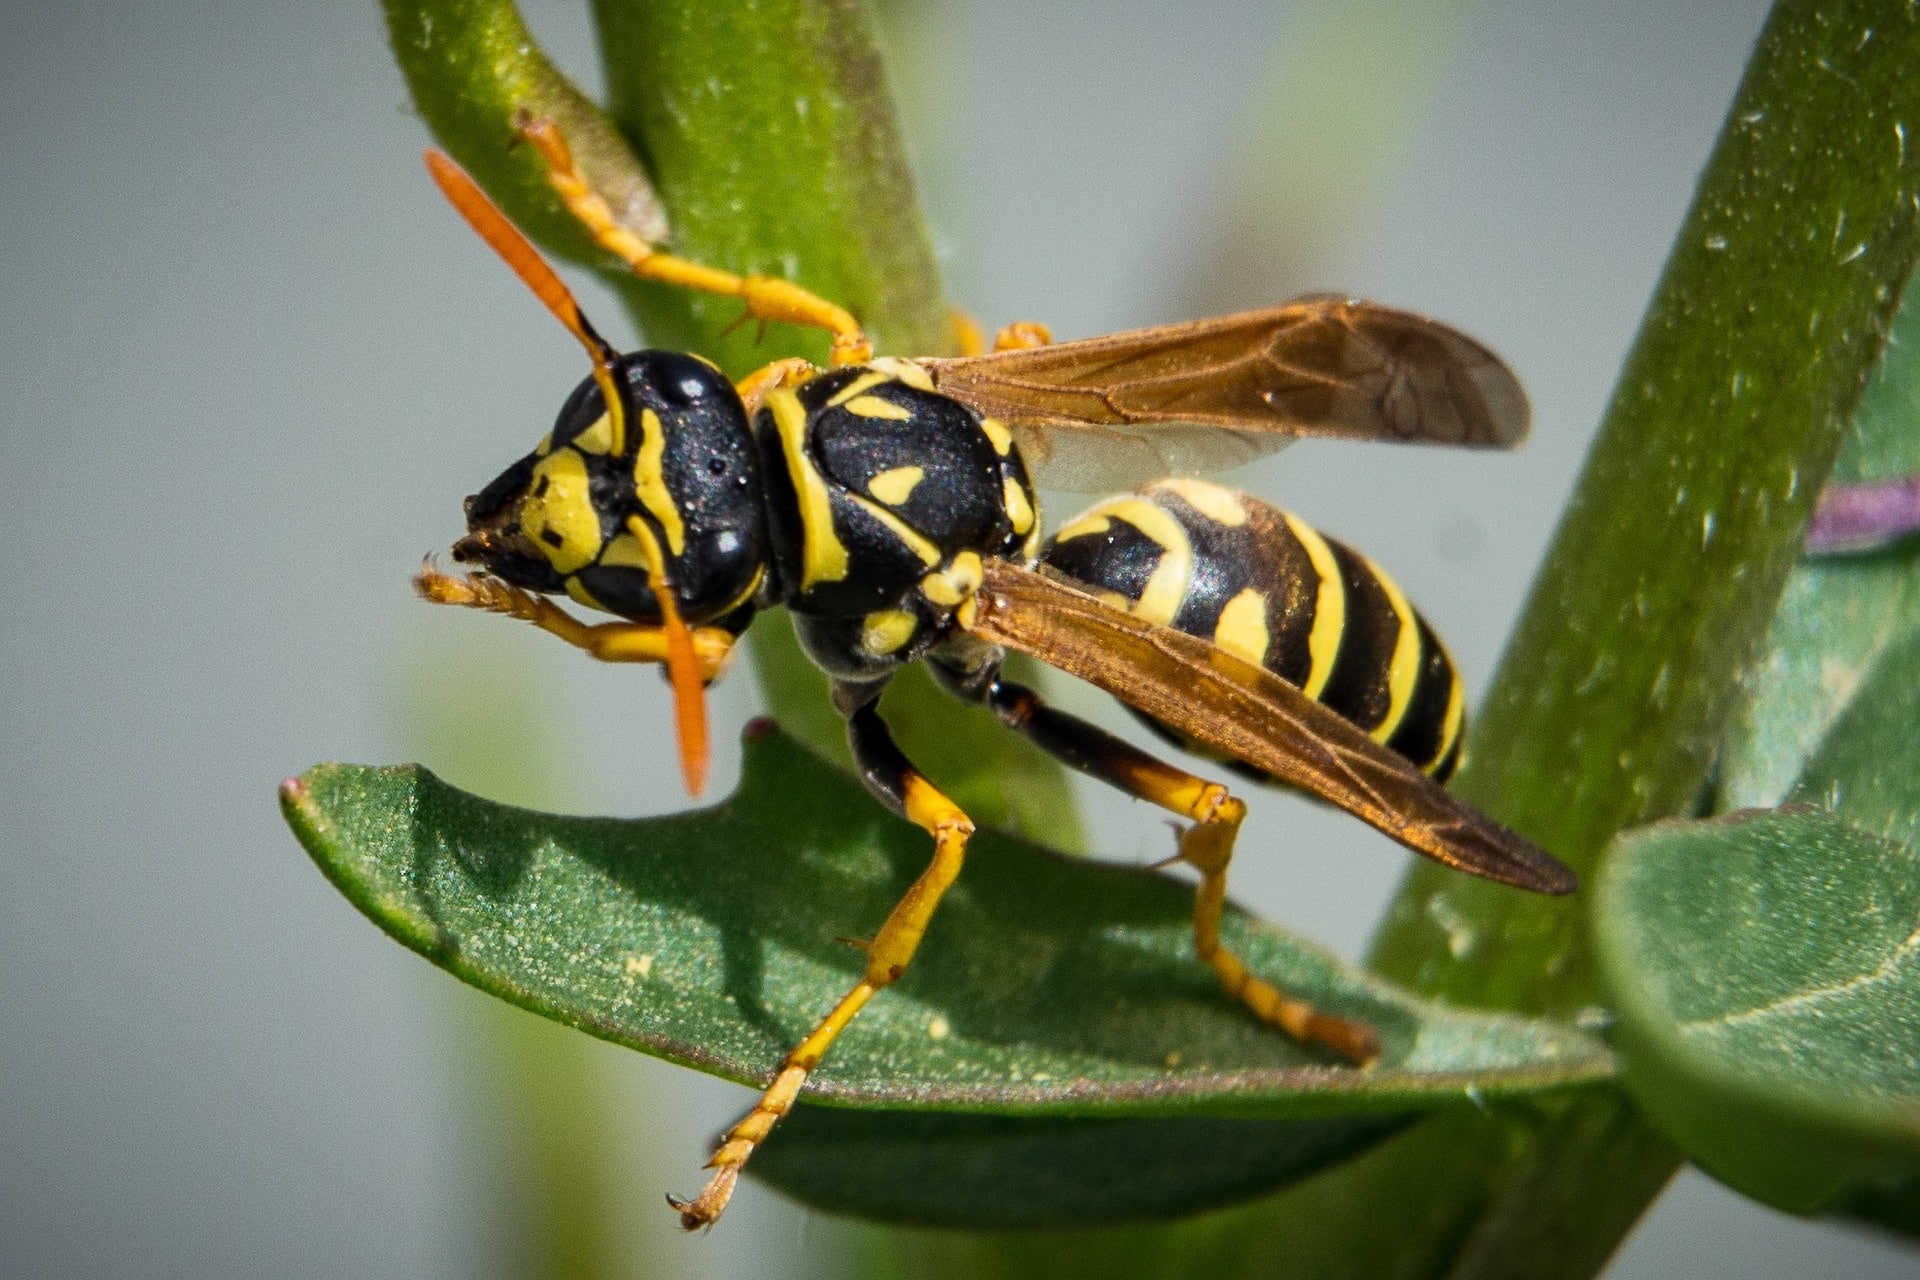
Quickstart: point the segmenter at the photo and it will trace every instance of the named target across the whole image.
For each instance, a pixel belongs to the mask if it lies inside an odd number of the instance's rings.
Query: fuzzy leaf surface
[[[929,1120],[921,1144],[899,1124],[896,1176],[874,1181],[864,1204],[843,1183],[830,1187],[832,1208],[927,1222],[929,1205],[956,1198],[953,1144],[969,1148],[974,1223],[1085,1221],[1193,1210],[1191,1178],[1221,1160],[1220,1117],[1261,1118],[1242,1144],[1259,1167],[1202,1180],[1223,1200],[1253,1193],[1380,1140],[1412,1112],[1607,1078],[1612,1060],[1592,1038],[1552,1023],[1444,1008],[1416,999],[1236,910],[1222,934],[1256,971],[1333,1012],[1369,1021],[1385,1043],[1383,1059],[1365,1072],[1334,1064],[1261,1025],[1222,993],[1191,951],[1189,888],[1162,875],[1063,857],[983,830],[908,974],[858,1018],[814,1077],[809,1100]],[[733,1079],[758,1083],[861,971],[860,952],[839,939],[870,935],[928,857],[926,835],[876,806],[855,782],[764,725],[749,735],[741,790],[714,809],[642,821],[562,817],[499,806],[453,790],[419,767],[320,766],[286,785],[282,799],[293,829],[334,884],[390,935],[471,984],[590,1033]],[[1057,1213],[1037,1193],[1049,1143],[1061,1171],[1102,1159],[1135,1169],[1149,1147],[1170,1168],[1158,1206],[1121,1178],[1106,1202],[1059,1175]],[[874,1124],[822,1106],[792,1126],[794,1146],[872,1142]],[[1018,1204],[989,1192],[1013,1168],[1031,1172]],[[985,1120],[1022,1115],[1044,1117],[1054,1133]],[[809,1175],[788,1188],[804,1196],[823,1179]],[[779,1167],[776,1140],[755,1166]],[[1298,1133],[1281,1133],[1274,1121],[1302,1121]],[[915,1169],[922,1194],[901,1191]]]

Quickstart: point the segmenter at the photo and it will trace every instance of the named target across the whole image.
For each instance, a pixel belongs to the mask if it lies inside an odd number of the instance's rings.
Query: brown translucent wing
[[[1180,732],[1345,809],[1414,851],[1476,876],[1543,893],[1564,894],[1576,888],[1575,875],[1551,855],[1460,801],[1407,761],[1279,677],[1197,638],[1140,620],[1050,577],[998,561],[988,563],[971,635],[1028,654],[1099,687]]]
[[[1221,471],[1271,452],[1298,435],[1504,448],[1520,443],[1528,431],[1530,410],[1514,374],[1487,347],[1451,328],[1416,314],[1334,296],[1315,296],[1271,309],[975,357],[922,360],[940,390],[1009,425],[1043,484],[1082,491],[1120,490],[1163,476]]]

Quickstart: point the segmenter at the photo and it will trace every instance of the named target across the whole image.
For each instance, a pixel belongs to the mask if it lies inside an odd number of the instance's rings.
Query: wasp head
[[[567,594],[584,605],[642,623],[659,624],[663,616],[656,590],[667,581],[679,614],[692,626],[723,619],[737,631],[762,595],[768,557],[757,453],[737,393],[723,374],[699,358],[676,353],[644,351],[621,357],[614,374],[626,397],[620,415],[610,414],[598,381],[589,377],[572,393],[542,443],[466,502],[468,533],[452,547],[452,556],[529,590]]]

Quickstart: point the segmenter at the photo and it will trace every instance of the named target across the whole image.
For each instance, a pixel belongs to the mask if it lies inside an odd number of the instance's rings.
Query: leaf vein
[[[1920,952],[1920,920],[1916,920],[1913,930],[1871,971],[1831,985],[1793,993],[1743,1011],[1678,1023],[1678,1030],[1683,1034],[1729,1028],[1771,1015],[1797,1013],[1801,1008],[1832,998],[1849,995],[1892,977],[1902,962]]]

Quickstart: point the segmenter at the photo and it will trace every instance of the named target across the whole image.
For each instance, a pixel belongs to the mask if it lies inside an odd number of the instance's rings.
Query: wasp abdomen
[[[1452,661],[1428,623],[1410,606],[1394,582],[1362,555],[1277,508],[1233,490],[1198,480],[1179,478],[1158,481],[1136,493],[1103,501],[1061,528],[1042,550],[1040,562],[1135,616],[1200,637],[1275,673],[1431,775],[1444,780],[1458,763],[1464,716],[1464,697]]]

